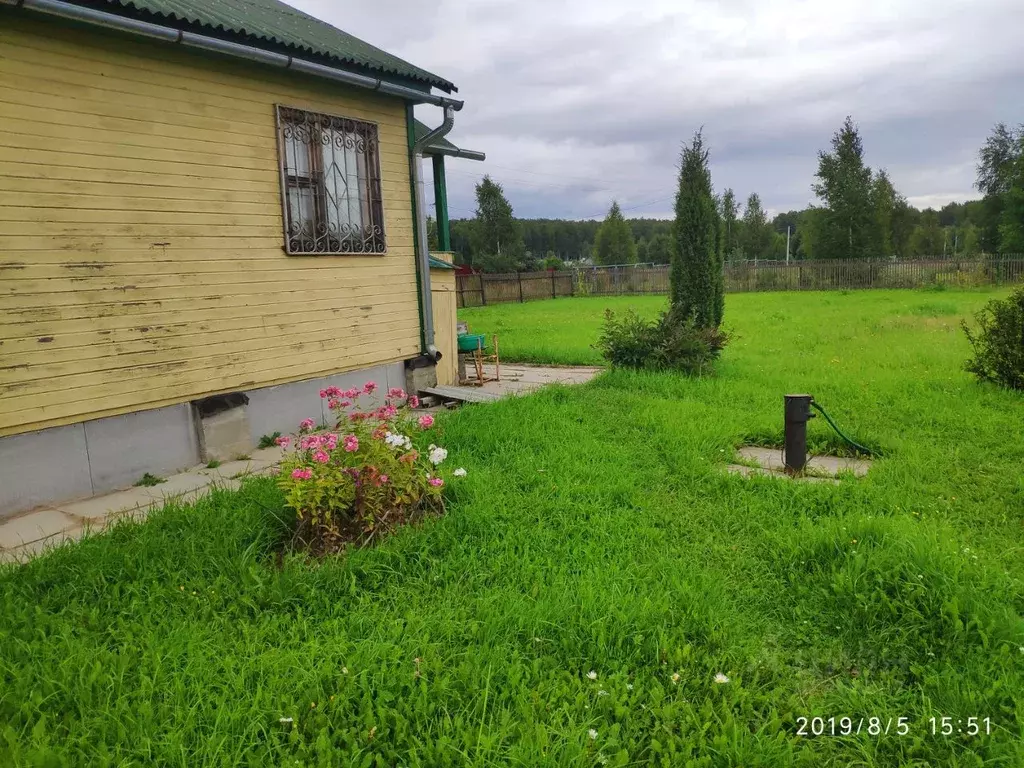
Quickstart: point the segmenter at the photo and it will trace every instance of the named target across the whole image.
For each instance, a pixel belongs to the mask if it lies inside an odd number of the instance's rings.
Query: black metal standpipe
[[[815,415],[811,412],[812,395],[804,394],[790,394],[784,396],[785,403],[784,450],[784,462],[787,470],[793,472],[799,472],[804,469],[807,459],[807,421]]]

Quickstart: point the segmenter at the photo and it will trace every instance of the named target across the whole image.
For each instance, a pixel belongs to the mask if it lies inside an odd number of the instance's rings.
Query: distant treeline
[[[829,151],[818,151],[818,168],[811,187],[820,203],[802,210],[785,212],[769,220],[757,193],[750,193],[743,204],[732,189],[726,189],[707,204],[716,223],[714,248],[718,262],[794,259],[798,260],[900,258],[932,256],[973,256],[980,253],[1024,254],[1024,128],[997,124],[979,152],[976,185],[983,199],[918,210],[896,189],[885,169],[873,169],[865,164],[863,143],[853,119],[849,116],[833,137]],[[531,271],[571,264],[668,263],[685,240],[669,220],[624,218],[617,202],[613,202],[605,220],[517,219],[501,185],[486,176],[476,187],[477,217],[451,221],[452,244],[458,262],[489,272]]]
[[[999,248],[999,221],[981,199],[964,203],[951,203],[938,210],[907,208],[904,221],[896,223],[894,231],[902,235],[893,238],[893,253],[878,255],[905,257],[963,254],[972,255],[982,252],[996,252]],[[522,228],[525,251],[519,268],[522,272],[543,268],[545,260],[557,260],[565,263],[591,260],[597,232],[603,222],[593,220],[517,219]],[[831,258],[830,254],[815,248],[813,219],[821,209],[809,208],[780,214],[769,222],[772,236],[765,249],[755,253],[741,245],[726,255],[727,260],[785,259],[787,224],[790,228],[790,259]],[[669,264],[672,220],[635,218],[627,219],[637,244],[637,262]],[[458,219],[451,222],[452,246],[460,263],[474,264],[473,233],[476,219]],[[739,229],[737,241],[744,244],[742,217],[733,224]]]

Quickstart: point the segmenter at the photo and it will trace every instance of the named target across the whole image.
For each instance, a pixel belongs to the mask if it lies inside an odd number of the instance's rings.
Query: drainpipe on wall
[[[416,196],[416,226],[421,297],[423,313],[424,341],[425,351],[435,362],[441,359],[441,352],[436,346],[430,281],[429,248],[427,233],[424,185],[421,166],[423,150],[436,140],[442,138],[450,132],[454,124],[454,108],[446,105],[442,124],[425,135],[413,144],[410,150],[410,160],[412,177]]]

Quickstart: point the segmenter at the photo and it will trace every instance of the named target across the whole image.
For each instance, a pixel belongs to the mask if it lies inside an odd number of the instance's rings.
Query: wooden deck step
[[[471,403],[478,403],[491,402],[501,399],[499,395],[483,391],[473,387],[438,386],[420,390],[420,394],[433,396],[445,401],[455,401]]]

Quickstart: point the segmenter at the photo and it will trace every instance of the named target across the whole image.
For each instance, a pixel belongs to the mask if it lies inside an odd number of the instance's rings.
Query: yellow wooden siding
[[[431,293],[435,334],[435,344],[442,353],[442,357],[437,366],[438,383],[442,385],[458,385],[458,360],[456,318],[456,284],[455,271],[447,269],[436,268],[431,270]]]
[[[400,360],[420,352],[405,107],[403,101],[266,68],[114,35],[71,28],[0,8],[0,436],[186,401],[214,393],[267,386]],[[371,121],[378,124],[388,252],[381,256],[286,256],[284,252],[274,104],[279,104]]]

